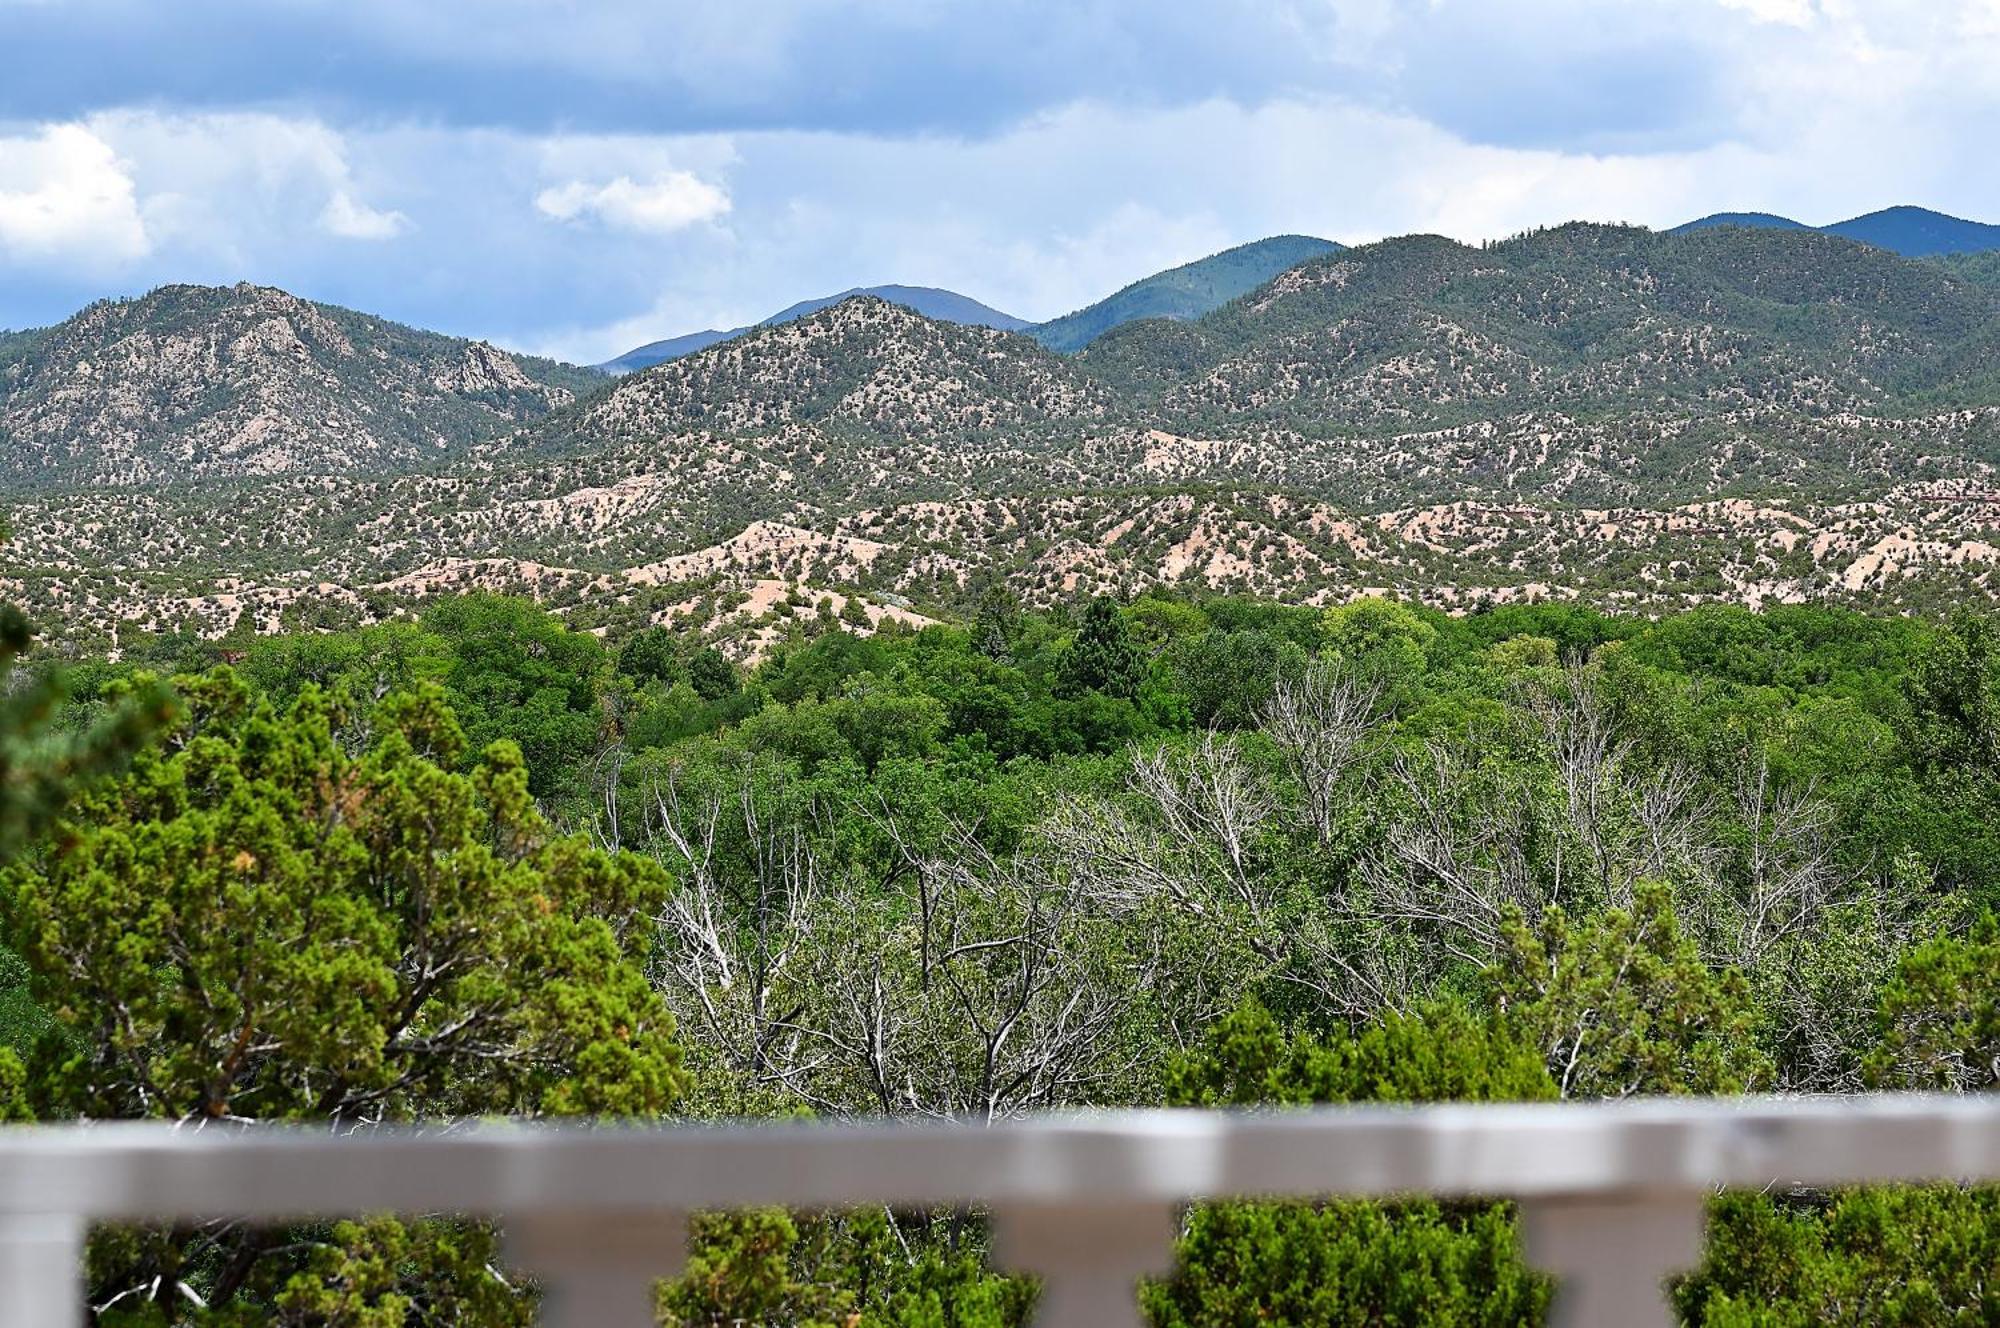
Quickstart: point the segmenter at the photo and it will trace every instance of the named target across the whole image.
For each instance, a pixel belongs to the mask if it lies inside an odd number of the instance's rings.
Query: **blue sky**
[[[949,286],[1025,318],[1053,317],[1150,271],[1263,235],[1295,230],[1352,242],[1424,229],[1473,240],[1574,217],[1667,225],[1707,211],[1755,207],[1823,222],[1903,201],[2000,221],[2000,0],[531,0],[0,0],[0,327],[50,323],[91,299],[175,281],[254,281],[522,349],[594,361],[656,336],[750,321],[805,297],[881,281]]]

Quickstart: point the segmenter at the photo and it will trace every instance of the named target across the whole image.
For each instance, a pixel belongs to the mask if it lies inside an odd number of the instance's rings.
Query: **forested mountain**
[[[1163,318],[1181,320],[1195,319],[1266,283],[1285,269],[1341,248],[1338,244],[1308,236],[1286,235],[1256,241],[1141,279],[1099,302],[1029,329],[1029,334],[1046,346],[1065,353],[1080,349],[1111,328],[1142,319]]]
[[[1915,257],[2000,250],[2000,226],[1966,220],[1923,208],[1905,205],[1893,207],[1817,228],[1783,217],[1760,212],[1729,212],[1713,214],[1671,229],[1669,235],[1716,227],[1776,229],[1809,229],[1856,240],[1908,257]]]
[[[644,344],[596,366],[600,371],[614,375],[632,372],[698,352],[749,330],[745,327],[726,331],[710,329],[681,335]]]
[[[1759,603],[1828,598],[1918,609],[1995,592],[2000,510],[2000,293],[1972,258],[1914,261],[1814,231],[1717,227],[1675,236],[1580,223],[1478,248],[1413,236],[1309,259],[1196,320],[1141,319],[1065,357],[1022,335],[930,320],[905,307],[861,296],[610,383],[510,359],[543,375],[533,420],[499,433],[528,402],[410,388],[385,401],[350,390],[360,364],[395,382],[397,344],[469,357],[499,354],[255,292],[214,300],[175,335],[237,369],[211,397],[178,372],[124,377],[81,418],[117,420],[183,390],[214,406],[167,417],[194,438],[260,404],[277,451],[218,457],[192,450],[178,469],[127,440],[45,456],[13,444],[9,583],[72,644],[110,646],[134,631],[183,627],[206,634],[379,618],[446,590],[481,587],[531,594],[592,627],[681,620],[739,656],[770,649],[802,607],[870,625],[950,618],[983,576],[1006,576],[1031,603],[1158,585],[1240,590],[1325,604],[1380,589],[1455,608],[1554,596],[1659,610],[1718,598]],[[358,454],[348,420],[407,422],[443,401],[478,424],[416,466],[409,443]],[[41,419],[69,328],[14,341],[9,418]],[[297,350],[274,361],[243,328],[240,305],[293,310],[252,326],[304,327]],[[342,317],[408,339],[328,352]],[[81,385],[105,354],[89,341],[65,363]],[[546,409],[591,380],[597,393]],[[106,305],[78,325],[132,310]]]
[[[246,284],[233,287],[168,286],[137,299],[99,302],[57,327],[0,342],[0,471],[12,486],[160,483],[235,475],[396,469],[458,460],[477,444],[566,403],[601,380],[590,371],[506,353],[486,343],[451,338]]]
[[[1821,228],[1830,233],[1854,239],[1909,256],[1992,251],[2000,248],[2000,226],[1972,221],[1913,206],[1898,206]]]
[[[1792,219],[1766,212],[1722,212],[1705,216],[1669,229],[1668,234],[1681,234],[1696,230],[1724,226],[1752,228],[1804,230],[1813,228]]]
[[[1008,331],[1020,330],[1028,326],[1027,321],[999,311],[961,294],[939,288],[885,285],[865,288],[852,288],[834,295],[801,301],[765,320],[760,326],[773,326],[796,320],[856,297],[867,297],[898,305],[936,321]]]
[[[935,321],[1012,331],[1028,327],[1026,321],[1001,312],[955,292],[936,288],[889,285],[869,288],[856,288],[831,296],[801,301],[754,325],[765,328],[793,321],[854,297],[870,297],[903,306]],[[597,367],[615,374],[631,372],[686,356],[754,330],[745,326],[728,331],[702,331],[643,345]]]
[[[1096,376],[1177,416],[1207,423],[1255,417],[1314,432],[1446,426],[1536,409],[1583,413],[1639,409],[1705,414],[1751,407],[1816,412],[1875,409],[1917,398],[1973,402],[1990,395],[2000,302],[1942,268],[1906,262],[1877,249],[1809,232],[1715,227],[1667,238],[1645,230],[1578,223],[1475,249],[1440,237],[1412,237],[1356,248],[1293,268],[1255,294],[1189,326],[1131,325],[1101,338],[1080,360]]]
[[[2000,250],[1982,252],[1939,255],[1935,261],[1960,279],[1989,287],[2000,286]]]
[[[1062,353],[1077,350],[1111,327],[1144,318],[1194,319],[1263,284],[1289,266],[1340,248],[1336,243],[1305,236],[1285,235],[1254,241],[1139,280],[1097,303],[1045,323],[1033,325],[955,292],[933,288],[894,285],[852,289],[833,296],[803,301],[755,325],[763,328],[796,319],[859,295],[899,304],[937,321],[1025,332],[1043,344]],[[609,373],[627,373],[689,355],[752,330],[747,326],[727,331],[707,330],[649,343],[596,366]]]

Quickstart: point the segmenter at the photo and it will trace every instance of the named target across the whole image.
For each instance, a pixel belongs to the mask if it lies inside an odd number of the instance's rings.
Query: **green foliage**
[[[1503,1020],[1476,1018],[1461,1005],[1437,1002],[1410,1014],[1391,1012],[1354,1034],[1325,1038],[1284,1031],[1262,1005],[1251,999],[1212,1026],[1199,1052],[1177,1058],[1166,1075],[1166,1094],[1169,1105],[1212,1107],[1356,1102],[1527,1101],[1553,1099],[1557,1094],[1538,1048],[1519,1038]]]
[[[477,753],[503,736],[517,744],[526,762],[531,791],[544,798],[575,790],[577,775],[596,752],[605,720],[597,699],[607,661],[602,646],[593,636],[567,631],[554,617],[527,601],[480,595],[442,600],[425,613],[423,628],[446,642],[451,654],[441,680],[454,707],[465,718],[469,748]]]
[[[716,701],[735,693],[740,685],[736,670],[723,655],[712,647],[696,645],[684,634],[653,626],[628,637],[617,653],[617,671],[641,683],[658,683],[670,687],[685,682],[702,701]]]
[[[671,1020],[632,962],[624,941],[634,916],[657,907],[668,883],[650,864],[552,835],[528,797],[525,768],[511,743],[497,743],[467,776],[440,767],[418,753],[454,733],[449,712],[420,698],[379,712],[391,726],[351,756],[347,718],[311,689],[280,715],[224,671],[188,684],[189,714],[166,749],[141,755],[130,778],[80,798],[48,853],[11,870],[4,904],[8,934],[30,966],[34,995],[82,1044],[50,1038],[38,1050],[49,1111],[105,1116],[300,1118],[510,1111],[658,1112],[673,1100],[678,1078]]]
[[[146,1229],[112,1229],[101,1233],[89,1246],[89,1273],[93,1286],[150,1289],[152,1278],[165,1276],[168,1295],[129,1295],[95,1318],[100,1328],[413,1328],[434,1323],[455,1323],[487,1328],[531,1328],[534,1302],[494,1271],[500,1256],[493,1230],[482,1225],[434,1220],[401,1221],[381,1216],[259,1233],[234,1250],[184,1246],[169,1232]],[[227,1278],[230,1292],[209,1306],[195,1310],[172,1292],[178,1283],[213,1288]]]
[[[1521,1263],[1512,1215],[1505,1206],[1470,1205],[1447,1209],[1426,1201],[1385,1206],[1365,1200],[1314,1203],[1221,1203],[1196,1206],[1177,1249],[1177,1275],[1145,1289],[1144,1304],[1158,1328],[1286,1323],[1308,1328],[1339,1325],[1522,1325],[1539,1323],[1548,1303],[1548,1283]],[[1438,1004],[1409,1015],[1393,1014],[1355,1034],[1320,1038],[1283,1032],[1263,1006],[1249,1001],[1213,1027],[1198,1051],[1178,1059],[1167,1080],[1169,1102],[1182,1105],[1233,1106],[1371,1101],[1534,1100],[1554,1097],[1555,1089],[1535,1049],[1517,1040],[1499,1020],[1476,1018],[1459,1006]]]
[[[1944,875],[1989,891],[2000,882],[2000,771],[2000,652],[1991,620],[1962,612],[1916,654],[1904,684],[1909,706],[1903,737],[1912,765],[1934,800],[1935,816],[1943,823],[1934,843]]]
[[[976,649],[989,658],[999,660],[1008,657],[1023,629],[1021,608],[1018,599],[1000,578],[990,578],[975,593],[971,624],[972,639]]]
[[[1061,685],[1072,695],[1092,691],[1109,698],[1130,699],[1136,696],[1145,673],[1144,653],[1116,600],[1100,595],[1089,602],[1067,651],[1061,656],[1060,673]]]
[[[1176,643],[1169,658],[1174,682],[1186,699],[1190,718],[1199,725],[1228,729],[1253,727],[1261,707],[1269,700],[1281,671],[1296,671],[1304,664],[1305,652],[1275,633],[1259,629],[1229,631],[1214,629]]]
[[[62,729],[53,722],[67,690],[59,674],[47,671],[27,680],[16,680],[20,658],[34,640],[27,618],[11,606],[0,605],[0,862],[38,835],[88,780],[121,767],[140,744],[172,720],[173,702],[167,690],[143,676],[114,690],[96,721],[80,731]]]
[[[1535,928],[1516,917],[1507,926],[1508,950],[1493,980],[1510,1022],[1543,1053],[1549,1073],[1566,1098],[1624,1097],[1636,1094],[1721,1094],[1746,1092],[1769,1080],[1773,1067],[1753,1039],[1756,1013],[1741,973],[1712,971],[1677,925],[1667,888],[1657,883],[1644,883],[1629,908],[1613,908],[1574,924],[1561,908],[1549,908]]]
[[[1878,1018],[1882,1038],[1867,1062],[1871,1080],[1883,1086],[1978,1091],[2000,1087],[2000,923],[1987,913],[1969,936],[1938,936],[1906,952],[1882,993]]]
[[[1455,618],[1379,598],[1327,610],[1159,592],[1044,614],[988,593],[973,625],[851,636],[800,601],[799,628],[740,674],[691,630],[648,628],[598,641],[519,601],[437,601],[421,621],[244,643],[240,673],[188,680],[185,717],[123,777],[73,793],[55,835],[7,872],[5,917],[22,959],[0,982],[0,1114],[318,1119],[449,1114],[905,1112],[988,1120],[1042,1107],[1503,1100],[1910,1085],[1985,1088],[2000,1047],[2000,927],[1963,927],[1994,899],[1995,667],[1984,622],[1881,621],[1817,607],[1617,619],[1569,604],[1512,605]],[[1521,1268],[1504,1206],[1330,1203],[1205,1205],[1191,1213],[1178,1276],[1143,1293],[1160,1323],[1536,1323],[1548,1288]],[[369,1221],[272,1232],[268,1247],[226,1228],[118,1230],[93,1245],[103,1297],[143,1284],[168,1290],[119,1302],[131,1325],[517,1323],[527,1302],[489,1280],[482,1227]],[[1032,1288],[985,1270],[982,1224],[962,1214],[756,1213],[703,1218],[691,1268],[662,1304],[682,1324],[1020,1325]],[[1704,1321],[1779,1324],[1815,1316],[1928,1324],[1918,1285],[1961,1307],[1966,1293],[1914,1246],[1873,1263],[1846,1234],[1873,1203],[1980,1257],[1986,1202],[1936,1191],[1724,1203],[1712,1238],[1761,1252],[1741,1278],[1716,1260],[1698,1276]],[[50,731],[68,740],[101,724],[140,670],[102,662],[82,668]],[[425,986],[419,956],[457,945],[457,978]],[[169,1308],[177,1279],[214,1302],[209,1320]],[[543,816],[587,826],[608,854],[552,832]],[[1888,1309],[1876,1276],[1912,1291]],[[446,1036],[471,1015],[477,1048]]]
[[[1322,629],[1326,653],[1383,684],[1386,704],[1392,709],[1407,710],[1419,701],[1433,654],[1441,648],[1438,629],[1424,612],[1389,600],[1368,597],[1326,612]]]
[[[1677,1289],[1675,1299],[1685,1322],[1706,1328],[1967,1328],[1994,1323],[1993,1271],[2000,1266],[2000,1190],[1947,1187],[1889,1187],[1841,1192],[1825,1200],[1786,1200],[1757,1195],[1727,1195],[1712,1206],[1707,1248],[1700,1269]]]
[[[703,1215],[694,1219],[688,1273],[663,1290],[662,1307],[666,1328],[733,1328],[744,1323],[796,1325],[800,1328],[1022,1328],[1034,1297],[1031,1284],[990,1274],[983,1267],[984,1238],[977,1225],[963,1218],[903,1219],[878,1210],[806,1217],[764,1208],[741,1213]]]
[[[534,808],[518,748],[498,741],[464,774],[450,768],[462,739],[437,689],[385,699],[366,725],[310,686],[282,713],[222,671],[183,683],[187,710],[163,747],[140,753],[127,777],[76,796],[47,848],[6,871],[0,911],[47,1022],[33,1042],[25,1090],[41,1117],[375,1121],[488,1114],[656,1114],[672,1107],[684,1086],[671,1016],[640,970],[636,921],[661,907],[668,881],[654,864],[555,835]],[[93,1255],[103,1300],[121,1295],[120,1324],[183,1324],[182,1283],[210,1307],[192,1320],[205,1328],[261,1323],[403,1325],[430,1303],[457,1323],[524,1324],[520,1296],[490,1273],[490,1238],[463,1224],[374,1222],[274,1235],[239,1228],[146,1230],[108,1235]]]
[[[1487,1207],[1451,1212],[1421,1200],[1389,1208],[1360,1200],[1313,1205],[1229,1203],[1197,1207],[1177,1251],[1182,1270],[1173,1281],[1147,1287],[1143,1302],[1156,1328],[1245,1328],[1276,1323],[1305,1328],[1344,1328],[1348,1325],[1421,1325],[1425,1328],[1513,1328],[1541,1323],[1549,1298],[1548,1285],[1521,1262],[1512,1218],[1505,1208]]]

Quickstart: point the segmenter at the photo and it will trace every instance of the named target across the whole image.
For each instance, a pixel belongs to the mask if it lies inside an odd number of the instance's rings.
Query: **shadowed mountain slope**
[[[1068,352],[1078,350],[1112,328],[1138,320],[1159,318],[1190,321],[1261,285],[1292,266],[1341,248],[1339,244],[1307,236],[1285,235],[1252,242],[1143,279],[1088,307],[1031,328],[1029,335],[1054,350]]]

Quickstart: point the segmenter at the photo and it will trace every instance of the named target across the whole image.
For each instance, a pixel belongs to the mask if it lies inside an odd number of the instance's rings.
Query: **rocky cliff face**
[[[447,462],[477,443],[570,402],[591,380],[581,371],[510,355],[489,345],[424,332],[309,302],[275,289],[241,285],[232,288],[166,287],[137,300],[98,303],[58,327],[18,340],[0,363],[0,471],[20,487],[152,484],[213,477],[393,469]]]

